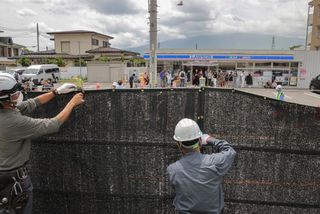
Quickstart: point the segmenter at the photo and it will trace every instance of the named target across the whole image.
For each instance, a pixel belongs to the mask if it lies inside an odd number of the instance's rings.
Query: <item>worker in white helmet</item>
[[[277,95],[277,100],[282,101],[284,100],[284,96],[285,96],[283,92],[282,87],[281,85],[277,85],[276,88],[276,93],[277,91],[276,97]]]
[[[74,108],[84,102],[82,93],[76,94],[56,117],[49,119],[34,119],[23,114],[33,112],[37,107],[50,101],[59,94],[65,94],[76,90],[76,85],[66,83],[53,91],[43,94],[33,99],[23,100],[23,94],[21,93],[19,84],[11,74],[1,73],[0,76],[0,214],[7,213],[13,213],[32,214],[32,197],[33,199],[32,189],[33,189],[27,166],[29,159],[31,147],[31,140],[50,133],[58,132],[59,128],[68,118]]]
[[[233,163],[236,153],[232,147],[228,142],[216,139],[206,134],[202,134],[201,130],[196,122],[190,119],[181,119],[175,127],[174,139],[177,143],[179,149],[183,155],[181,159],[174,163],[168,166],[167,170],[169,177],[169,181],[175,191],[174,205],[177,211],[184,214],[198,213],[219,214],[223,212],[224,203],[224,199],[222,187],[222,178],[230,169]],[[207,144],[215,146],[218,152],[210,155],[200,154],[200,147]]]

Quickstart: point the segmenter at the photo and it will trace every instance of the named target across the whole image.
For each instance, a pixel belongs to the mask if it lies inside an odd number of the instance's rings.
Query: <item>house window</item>
[[[92,39],[92,45],[98,46],[99,44],[99,40],[95,39]]]
[[[8,48],[8,56],[11,57],[12,57],[12,49],[10,48]]]
[[[5,47],[0,47],[0,57],[5,57]]]
[[[70,41],[62,41],[61,44],[61,52],[64,53],[69,53],[70,51]]]
[[[103,47],[109,47],[110,45],[111,44],[107,41],[103,41]]]
[[[18,49],[14,48],[13,51],[14,56],[18,56],[19,54],[19,53]]]

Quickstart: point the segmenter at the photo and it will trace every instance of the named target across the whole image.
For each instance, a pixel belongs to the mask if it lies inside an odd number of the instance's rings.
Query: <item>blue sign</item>
[[[290,55],[217,55],[197,54],[158,54],[157,57],[158,60],[175,60],[179,61],[190,60],[279,60],[290,61],[294,60],[294,56]],[[149,54],[145,54],[143,59],[149,59]]]

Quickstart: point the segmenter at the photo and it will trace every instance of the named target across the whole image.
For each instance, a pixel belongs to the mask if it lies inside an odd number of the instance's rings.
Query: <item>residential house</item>
[[[11,37],[0,37],[0,69],[5,70],[6,66],[12,65],[11,66],[16,64],[15,60],[11,60],[10,58],[15,57],[17,57],[21,55],[22,49],[24,46],[13,43],[13,41]]]
[[[313,0],[309,2],[308,7],[308,15],[307,32],[306,45],[307,49],[311,50],[315,50],[319,51],[320,49],[320,4],[320,0]]]
[[[106,47],[110,46],[109,40],[113,39],[113,37],[103,34],[92,31],[80,30],[76,30],[74,31],[70,31],[50,32],[46,34],[53,36],[52,40],[54,40],[54,44],[56,53],[59,54],[64,54],[79,55],[83,54],[85,55],[88,50],[95,49],[101,47]]]

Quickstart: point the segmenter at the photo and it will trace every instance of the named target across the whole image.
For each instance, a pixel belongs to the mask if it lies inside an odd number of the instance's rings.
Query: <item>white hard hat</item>
[[[16,80],[11,74],[5,73],[0,73],[0,99],[8,98],[10,95],[11,94],[19,90],[19,85]]]
[[[282,90],[282,86],[281,85],[277,85],[276,88],[277,91],[281,91]]]
[[[184,141],[189,141],[197,139],[201,137],[202,133],[198,125],[195,121],[190,119],[184,118],[178,122],[175,128],[175,132],[173,137],[174,139],[174,140],[183,142]]]

